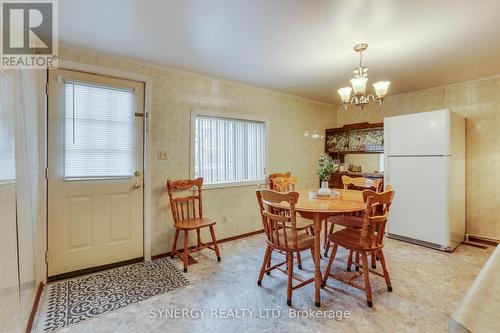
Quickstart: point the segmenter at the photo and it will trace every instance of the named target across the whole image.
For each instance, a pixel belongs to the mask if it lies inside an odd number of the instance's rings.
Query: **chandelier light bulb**
[[[390,83],[389,81],[380,81],[373,84],[373,85],[377,98],[384,98],[387,94],[387,93]]]
[[[357,96],[362,95],[365,93],[366,89],[367,78],[363,77],[360,77],[356,78],[352,78],[350,81],[355,95]]]
[[[349,103],[350,98],[352,89],[351,87],[344,87],[337,90],[341,98],[342,103]]]

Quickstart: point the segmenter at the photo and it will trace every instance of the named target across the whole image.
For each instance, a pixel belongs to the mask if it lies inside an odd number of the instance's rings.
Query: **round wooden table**
[[[324,198],[319,199],[310,197],[308,191],[298,191],[300,195],[297,203],[295,207],[296,211],[304,218],[314,221],[315,239],[314,253],[315,271],[315,302],[316,306],[320,307],[320,294],[322,278],[321,272],[320,261],[321,257],[320,253],[321,243],[320,238],[322,227],[322,221],[328,219],[330,216],[343,213],[350,213],[364,210],[365,206],[362,195],[362,191],[342,189],[334,190],[341,193],[338,197]],[[265,203],[277,208],[288,208],[288,203]]]

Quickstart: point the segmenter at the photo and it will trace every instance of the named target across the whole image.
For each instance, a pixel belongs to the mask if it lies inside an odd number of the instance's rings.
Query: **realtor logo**
[[[2,29],[1,40],[1,57],[0,68],[16,68],[18,69],[29,68],[37,69],[57,66],[57,14],[56,10],[57,4],[56,0],[50,0],[40,1],[34,0],[14,1],[3,0],[1,3],[1,25]]]

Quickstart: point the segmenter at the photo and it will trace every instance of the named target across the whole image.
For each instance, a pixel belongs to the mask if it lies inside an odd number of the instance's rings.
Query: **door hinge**
[[[48,264],[48,250],[46,250],[45,253],[45,263]]]
[[[45,179],[48,180],[48,167],[45,167]]]
[[[46,82],[45,87],[45,95],[48,95],[49,91],[49,84],[50,83]]]

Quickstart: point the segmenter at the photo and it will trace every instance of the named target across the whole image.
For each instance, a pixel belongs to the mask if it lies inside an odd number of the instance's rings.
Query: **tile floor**
[[[318,310],[314,305],[314,288],[312,284],[294,291],[292,308],[286,307],[286,276],[277,271],[264,278],[261,288],[256,283],[265,245],[264,235],[258,235],[236,241],[221,244],[222,262],[218,264],[212,251],[207,250],[192,255],[199,263],[190,266],[187,275],[190,285],[166,293],[64,329],[58,332],[265,332],[430,332],[446,332],[449,317],[492,252],[492,248],[486,250],[462,245],[453,253],[445,253],[390,239],[386,240],[385,252],[394,290],[391,294],[386,291],[384,280],[376,276],[371,276],[374,307],[368,308],[362,291],[330,279],[327,288],[322,291],[322,309],[327,316],[336,315],[349,311],[349,316],[341,320],[329,318],[295,318],[289,309],[304,310],[301,315],[309,315],[308,310]],[[42,332],[46,300],[44,296],[34,327],[34,332]],[[307,277],[313,275],[313,264],[309,254],[304,253],[302,276]],[[174,318],[173,309],[195,310],[187,314],[200,318]],[[346,253],[341,250],[339,268],[345,268]],[[214,318],[225,314],[226,317],[239,316],[244,318]],[[175,265],[182,268],[180,260],[175,259]],[[326,266],[327,262],[324,258],[321,263]],[[169,310],[169,319],[164,315]],[[272,312],[278,317],[272,319]]]

